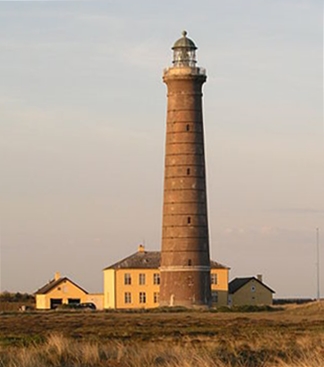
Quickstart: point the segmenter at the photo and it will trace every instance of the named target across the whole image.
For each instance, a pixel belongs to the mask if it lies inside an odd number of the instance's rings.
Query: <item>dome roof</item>
[[[190,39],[186,37],[187,33],[188,32],[184,31],[182,33],[182,37],[175,42],[172,48],[172,50],[180,48],[185,48],[191,50],[196,50],[197,48],[193,41]]]

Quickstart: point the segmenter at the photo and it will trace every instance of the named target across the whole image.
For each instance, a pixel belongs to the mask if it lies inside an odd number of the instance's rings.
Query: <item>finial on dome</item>
[[[182,36],[185,37],[187,36],[187,31],[185,30],[182,31]]]

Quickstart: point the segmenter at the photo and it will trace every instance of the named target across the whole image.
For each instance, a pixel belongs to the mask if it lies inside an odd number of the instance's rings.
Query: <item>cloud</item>
[[[280,228],[271,226],[272,225],[263,225],[265,226],[257,227],[228,227],[221,231],[221,233],[227,236],[248,236],[255,235],[272,236],[278,234],[281,230]]]
[[[268,210],[270,212],[278,212],[287,213],[306,214],[319,214],[323,215],[324,213],[324,209],[312,208],[311,207],[307,208],[308,207],[295,208],[291,207],[293,208],[279,208]]]
[[[267,225],[260,225],[262,226],[250,227],[228,227],[218,231],[214,234],[219,238],[219,243],[227,243],[235,246],[239,243],[249,247],[257,247],[257,248],[270,245],[282,245],[287,247],[299,245],[306,245],[312,243],[314,238],[315,229],[311,228],[292,228]]]

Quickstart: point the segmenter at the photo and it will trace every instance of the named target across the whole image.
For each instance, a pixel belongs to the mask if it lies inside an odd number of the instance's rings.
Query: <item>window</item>
[[[145,278],[145,274],[141,273],[139,275],[139,284],[141,285],[145,285],[145,281],[146,279]]]
[[[139,295],[139,303],[146,303],[146,293],[144,292],[140,292]]]
[[[186,131],[189,131],[190,129],[190,125],[188,123],[186,126]]]
[[[187,223],[190,224],[191,222],[191,217],[187,217]]]
[[[190,168],[187,168],[187,175],[190,175]]]
[[[218,303],[218,292],[216,291],[212,291],[211,294],[212,299],[212,303]]]
[[[125,304],[130,304],[131,302],[131,293],[129,292],[125,292],[124,295],[124,300]]]
[[[256,290],[255,286],[253,284],[251,287],[251,292],[255,292]]]
[[[125,273],[124,276],[124,284],[127,285],[131,285],[131,274],[129,273]]]
[[[218,282],[217,274],[212,273],[211,276],[211,283],[212,285],[216,285]]]
[[[155,285],[159,285],[160,283],[160,274],[158,273],[154,273],[153,278],[153,284]]]
[[[192,264],[192,260],[190,259],[188,259],[188,266],[191,266]]]
[[[158,303],[159,301],[159,293],[158,292],[154,292],[153,297],[153,299],[154,303]]]

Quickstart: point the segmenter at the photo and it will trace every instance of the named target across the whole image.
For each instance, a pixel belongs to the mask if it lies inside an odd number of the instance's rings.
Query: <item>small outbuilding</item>
[[[35,292],[36,300],[36,309],[45,310],[50,309],[54,309],[61,305],[66,304],[77,304],[81,303],[88,302],[89,296],[88,292],[75,283],[67,277],[61,277],[60,273],[56,272],[54,278],[45,285],[39,289]]]
[[[276,293],[269,287],[263,283],[261,274],[256,277],[236,278],[232,280],[229,284],[229,306],[254,305],[271,305],[273,301],[273,293]]]

